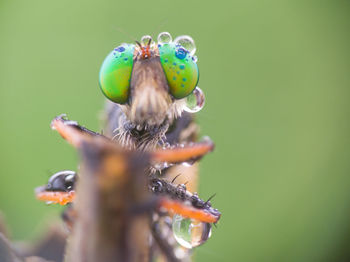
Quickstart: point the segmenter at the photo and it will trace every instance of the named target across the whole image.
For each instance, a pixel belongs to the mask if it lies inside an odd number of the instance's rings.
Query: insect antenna
[[[142,51],[142,46],[140,42],[136,40],[135,41],[135,42],[140,48]]]
[[[153,39],[151,38],[150,38],[147,44],[147,47],[150,47],[150,45]]]

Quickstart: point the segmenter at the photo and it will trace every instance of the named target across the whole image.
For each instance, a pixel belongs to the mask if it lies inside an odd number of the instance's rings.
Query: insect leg
[[[36,188],[35,193],[38,200],[45,201],[49,203],[56,203],[64,205],[73,201],[75,197],[75,193],[74,189],[77,178],[77,173],[73,171],[69,170],[63,170],[65,171],[60,171],[52,175],[46,185]]]
[[[210,201],[204,201],[198,197],[196,193],[192,194],[192,193],[186,190],[186,186],[182,184],[174,185],[164,180],[157,178],[151,179],[149,187],[151,192],[158,196],[159,196],[158,203],[158,207],[171,213],[175,213],[187,218],[191,218],[202,222],[209,223],[217,223],[221,216],[221,213],[216,209],[212,207]]]
[[[104,136],[101,134],[88,129],[86,127],[79,125],[76,121],[68,120],[65,114],[61,114],[55,118],[54,119],[51,124],[54,127],[53,125],[55,121],[59,121],[63,123],[64,125],[73,127],[74,128],[79,131],[95,136]]]
[[[202,141],[195,143],[190,143],[187,145],[179,145],[172,148],[163,149],[159,149],[155,151],[151,154],[152,159],[154,163],[162,163],[160,162],[174,163],[174,164],[183,162],[192,161],[196,161],[203,157],[206,154],[214,150],[214,143],[210,139],[206,139]]]
[[[44,187],[38,187],[40,188],[36,188],[35,193],[37,199],[41,201],[44,201],[51,204],[56,204],[65,205],[69,203],[73,202],[73,201],[75,197],[75,191],[66,192],[56,191],[47,191],[42,188]]]

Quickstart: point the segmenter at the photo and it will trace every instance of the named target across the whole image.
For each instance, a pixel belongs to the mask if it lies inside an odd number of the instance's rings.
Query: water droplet
[[[211,224],[198,221],[183,217],[177,214],[173,218],[172,228],[174,236],[178,243],[182,246],[189,249],[196,247],[206,242],[210,238],[211,234]]]
[[[186,99],[186,104],[184,109],[186,112],[195,113],[199,111],[204,107],[205,101],[205,97],[203,91],[198,87],[196,87],[194,91],[184,99]]]
[[[186,49],[192,56],[194,55],[196,51],[196,47],[194,41],[190,36],[184,35],[182,36],[178,36],[174,41],[175,43],[180,45]]]
[[[151,36],[150,35],[146,35],[141,38],[141,43],[143,46],[147,46],[150,41],[150,43],[151,47],[154,43],[154,41],[153,41]]]
[[[158,43],[160,44],[164,44],[172,42],[172,35],[171,37],[170,33],[166,32],[163,32],[159,34],[157,38]]]

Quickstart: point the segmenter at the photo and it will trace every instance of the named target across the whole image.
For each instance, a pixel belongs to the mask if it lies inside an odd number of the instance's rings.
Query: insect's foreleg
[[[154,163],[159,163],[163,162],[175,164],[185,162],[192,162],[196,161],[200,159],[209,152],[213,151],[214,147],[214,143],[209,139],[204,140],[196,143],[190,143],[186,145],[178,145],[171,148],[163,149],[159,149],[150,154],[153,162]]]
[[[79,139],[80,141],[80,135],[88,135],[98,137],[107,138],[101,134],[88,129],[80,125],[75,121],[70,120],[65,117],[67,116],[63,114],[54,118],[51,123],[51,128],[57,130],[64,139],[73,144],[77,145],[78,141]]]
[[[64,192],[58,191],[47,191],[40,187],[36,189],[35,194],[37,199],[51,204],[56,204],[65,205],[72,202],[75,198],[75,191]]]

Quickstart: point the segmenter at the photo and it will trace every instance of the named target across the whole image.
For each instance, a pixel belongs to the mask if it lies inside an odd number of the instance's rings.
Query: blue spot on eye
[[[176,62],[173,62],[173,65],[176,66]]]
[[[184,59],[186,56],[188,52],[187,50],[181,47],[177,49],[175,53],[175,56],[180,59]]]
[[[181,84],[181,87],[184,87],[184,84]]]
[[[122,46],[120,46],[116,48],[113,50],[120,52],[124,52],[125,50],[126,49]]]
[[[179,67],[181,70],[185,69],[185,66],[184,65],[180,65]]]
[[[126,57],[125,56],[124,61],[127,61],[129,59]]]
[[[174,75],[173,80],[176,80],[176,77]]]
[[[164,59],[164,62],[167,63],[168,61],[168,59]]]
[[[180,74],[180,72],[178,71],[175,73]]]
[[[185,78],[181,79],[185,82],[187,79]]]
[[[158,43],[158,47],[161,47],[160,43],[159,45]]]

